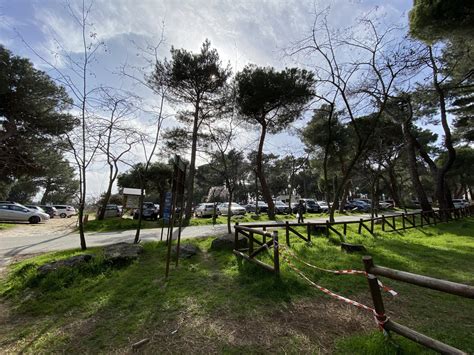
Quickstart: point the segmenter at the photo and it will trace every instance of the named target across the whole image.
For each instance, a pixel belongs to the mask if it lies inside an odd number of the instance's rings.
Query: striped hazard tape
[[[359,302],[355,301],[343,296],[337,294],[333,292],[328,289],[317,284],[310,279],[302,272],[295,266],[294,266],[284,253],[282,256],[286,261],[292,270],[298,275],[305,280],[311,285],[324,293],[338,300],[356,307],[362,309],[372,312],[374,316],[374,319],[380,329],[383,331],[385,323],[390,319],[384,314],[378,314],[374,308],[370,307]]]
[[[286,248],[279,248],[282,253],[286,253],[303,264],[314,269],[338,275],[360,275],[367,276],[368,274],[366,271],[350,269],[338,270],[332,270],[319,267],[306,262],[299,257],[291,251]],[[395,290],[385,285],[379,280],[377,279],[379,286],[383,291],[387,292],[393,296],[397,296],[399,294]]]

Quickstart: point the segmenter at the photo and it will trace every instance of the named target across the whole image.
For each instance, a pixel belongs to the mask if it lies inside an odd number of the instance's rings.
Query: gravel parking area
[[[77,217],[73,217],[69,218],[55,218],[43,223],[34,224],[24,223],[13,223],[14,227],[5,229],[0,231],[0,238],[5,237],[26,237],[43,236],[46,234],[53,236],[60,234],[62,235],[69,232],[72,232],[76,226],[77,221]],[[4,223],[9,223],[7,222],[1,222]]]

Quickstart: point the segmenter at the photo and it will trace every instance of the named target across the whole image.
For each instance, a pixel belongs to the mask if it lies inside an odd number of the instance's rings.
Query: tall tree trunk
[[[260,139],[258,148],[256,165],[256,169],[262,190],[262,194],[265,199],[268,206],[268,216],[272,221],[275,217],[274,208],[274,203],[272,197],[271,192],[268,186],[263,170],[263,166],[262,162],[263,158],[263,147],[265,139],[266,133],[266,125],[263,123],[262,127]]]
[[[405,120],[402,125],[402,131],[404,136],[406,147],[407,156],[408,164],[410,175],[414,189],[421,207],[422,211],[432,211],[432,207],[428,200],[426,193],[422,184],[421,183],[417,166],[415,146],[415,142],[416,140],[411,131],[411,120]]]
[[[227,188],[228,190],[228,195],[229,197],[228,202],[227,221],[227,225],[228,233],[230,234],[232,233],[231,224],[231,213],[232,215],[231,206],[233,197],[233,193],[230,187],[230,185],[229,183]]]
[[[195,105],[192,138],[191,157],[189,170],[187,192],[187,197],[185,211],[185,220],[188,221],[192,218],[192,211],[194,188],[195,169],[195,165],[197,146],[198,133],[199,125],[199,111],[200,103],[198,99]]]
[[[390,164],[387,171],[388,172],[389,180],[389,184],[390,194],[393,200],[396,207],[400,207],[402,206],[401,199],[399,193],[399,188],[397,179],[395,173],[394,167]]]

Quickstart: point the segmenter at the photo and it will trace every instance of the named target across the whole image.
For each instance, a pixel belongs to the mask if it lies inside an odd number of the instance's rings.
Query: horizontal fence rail
[[[381,225],[381,230],[387,232],[398,231],[430,225],[435,225],[442,222],[446,222],[474,215],[474,206],[470,206],[456,209],[410,212],[387,215],[383,214],[379,216],[371,218],[361,218],[357,220],[331,222],[327,220],[324,222],[308,222],[300,223],[287,221],[283,222],[278,222],[250,224],[238,224],[242,231],[246,230],[242,228],[250,228],[256,234],[261,234],[268,228],[285,229],[286,243],[290,245],[290,237],[292,234],[307,242],[310,242],[312,234],[322,234],[329,238],[331,233],[337,235],[342,243],[346,241],[347,229],[347,225],[357,225],[357,231],[360,235],[364,230],[373,236],[375,225]],[[297,227],[306,227],[306,236],[295,229]],[[338,230],[334,227],[343,225],[343,231]],[[263,232],[258,229],[263,227]]]
[[[384,276],[396,280],[415,285],[459,296],[470,298],[474,298],[474,287],[470,286],[411,273],[374,265],[372,257],[368,256],[364,256],[363,261],[367,275],[370,291],[377,316],[377,320],[383,329],[387,331],[392,331],[424,346],[444,354],[466,354],[465,352],[423,334],[419,333],[388,318],[385,314],[385,310],[381,293],[376,275]]]

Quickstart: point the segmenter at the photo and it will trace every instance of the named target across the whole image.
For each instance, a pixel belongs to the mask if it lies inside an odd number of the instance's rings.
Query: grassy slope
[[[9,316],[0,317],[0,351],[79,351],[92,352],[130,349],[130,344],[144,338],[151,338],[145,349],[152,351],[189,352],[200,348],[202,352],[307,352],[332,351],[342,353],[395,353],[395,347],[387,343],[379,332],[375,331],[370,314],[341,305],[307,285],[283,263],[281,282],[255,266],[238,261],[229,252],[209,252],[210,239],[192,240],[202,251],[199,256],[182,262],[178,270],[172,269],[170,281],[163,280],[165,247],[162,243],[145,244],[145,252],[138,262],[123,268],[110,268],[101,260],[99,248],[88,251],[98,255],[96,261],[81,270],[59,272],[44,279],[37,277],[35,266],[48,260],[61,258],[78,252],[54,253],[23,261],[12,267],[10,277],[0,285],[4,305],[11,309]],[[412,230],[404,234],[378,233],[377,237],[351,235],[351,241],[364,243],[377,264],[474,285],[474,234],[474,219],[429,228]],[[388,284],[401,293],[396,299],[385,297],[387,311],[394,320],[472,353],[474,349],[472,334],[474,305],[472,301],[388,280]],[[326,268],[361,268],[361,254],[344,254],[324,238],[316,238],[311,246],[295,240],[292,247],[304,259]],[[311,270],[300,265],[307,275],[320,284],[342,294],[370,304],[365,278],[356,276],[334,276]],[[394,337],[394,341],[407,353],[422,353],[423,349],[399,337]]]

